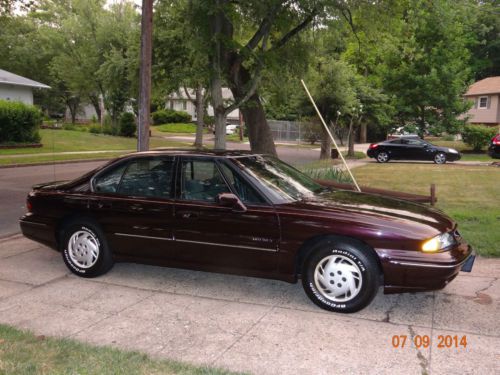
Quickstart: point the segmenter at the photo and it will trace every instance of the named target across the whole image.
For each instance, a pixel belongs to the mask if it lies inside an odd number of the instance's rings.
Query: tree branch
[[[280,6],[282,5],[282,2],[277,2],[269,11],[265,18],[262,21],[259,27],[255,33],[245,46],[245,49],[254,50],[259,43],[262,39],[264,37],[270,33],[270,30],[275,18]]]
[[[358,43],[358,52],[361,53],[361,42],[357,33],[355,29],[352,17],[352,15],[351,11],[347,8],[340,8],[341,13],[348,23]]]
[[[188,99],[189,100],[194,104],[196,104],[195,102],[189,93],[187,88],[184,83],[183,88]]]
[[[285,45],[288,41],[305,28],[310,24],[316,15],[317,13],[317,9],[313,9],[313,11],[298,25],[283,36],[270,50],[275,50],[280,48]]]
[[[249,85],[249,88],[246,93],[240,100],[236,101],[227,107],[224,108],[224,111],[226,115],[227,115],[234,110],[238,108],[250,99],[251,96],[255,93],[261,78],[261,71],[262,67],[260,66],[259,66],[256,71]]]

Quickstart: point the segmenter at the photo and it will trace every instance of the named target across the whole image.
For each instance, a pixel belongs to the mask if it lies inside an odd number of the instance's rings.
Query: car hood
[[[452,148],[439,146],[434,146],[432,147],[438,151],[440,151],[446,153],[454,153],[459,154],[461,153],[457,150]]]
[[[343,190],[332,190],[313,197],[283,205],[282,209],[287,212],[294,211],[308,212],[312,217],[335,219],[335,223],[343,223],[362,228],[365,232],[369,232],[407,238],[430,238],[440,233],[454,229],[456,225],[454,221],[439,210],[422,205],[398,199],[390,198],[375,194],[361,193]]]

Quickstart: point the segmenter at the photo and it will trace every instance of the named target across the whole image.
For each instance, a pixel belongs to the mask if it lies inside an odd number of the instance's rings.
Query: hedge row
[[[172,110],[173,109],[166,109],[162,110],[158,110],[152,114],[153,124],[156,125],[171,123],[186,123],[191,121],[191,115],[185,112]]]
[[[482,148],[487,147],[491,139],[497,132],[496,127],[489,127],[482,125],[468,125],[463,128],[462,134],[462,138],[465,143],[473,148],[473,151],[477,152],[481,151]]]
[[[34,106],[25,104],[20,102],[13,102],[4,100],[0,100],[0,143],[36,143],[40,141],[39,128],[42,122],[42,114],[39,109]]]

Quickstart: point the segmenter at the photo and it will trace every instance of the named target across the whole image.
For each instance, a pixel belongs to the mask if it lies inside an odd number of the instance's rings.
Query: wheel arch
[[[310,238],[305,241],[304,242],[299,249],[295,258],[294,273],[297,278],[301,277],[302,267],[309,254],[315,251],[315,248],[322,243],[329,241],[334,242],[345,241],[353,243],[365,249],[376,262],[381,276],[383,276],[383,268],[379,257],[373,248],[365,242],[349,236],[334,234],[322,234]]]
[[[84,221],[91,222],[95,225],[100,226],[97,220],[90,215],[83,213],[71,213],[64,216],[58,220],[56,227],[55,234],[57,248],[60,252],[62,249],[61,247],[63,238],[64,230],[70,225],[76,222],[80,221]]]

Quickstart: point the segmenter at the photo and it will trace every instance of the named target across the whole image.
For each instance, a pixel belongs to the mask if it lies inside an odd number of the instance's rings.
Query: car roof
[[[208,150],[178,149],[165,149],[159,148],[151,151],[136,152],[128,154],[122,156],[122,158],[137,156],[159,156],[163,155],[170,156],[180,155],[189,156],[197,156],[204,157],[202,156],[223,157],[240,157],[245,156],[262,155],[250,152],[252,151],[242,150]]]

